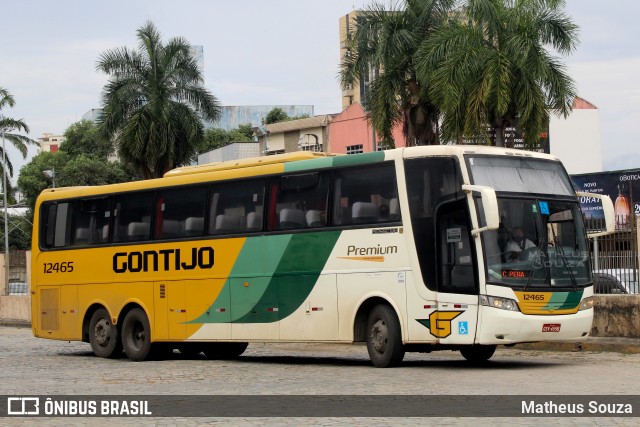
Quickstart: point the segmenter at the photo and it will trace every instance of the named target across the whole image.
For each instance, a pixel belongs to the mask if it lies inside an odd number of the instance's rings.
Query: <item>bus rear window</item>
[[[42,225],[40,242],[41,248],[55,248],[67,246],[70,242],[70,234],[72,214],[71,204],[67,202],[61,203],[51,203],[43,205],[41,215],[43,220]]]

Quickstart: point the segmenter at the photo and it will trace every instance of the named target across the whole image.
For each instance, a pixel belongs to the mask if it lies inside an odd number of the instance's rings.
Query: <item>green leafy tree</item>
[[[109,75],[110,79],[103,91],[103,114],[100,120],[101,129],[111,138],[115,138],[121,158],[136,167],[145,179],[160,177],[170,169],[190,162],[195,156],[198,144],[205,135],[201,117],[211,121],[217,120],[221,112],[216,98],[203,87],[203,77],[190,53],[190,44],[183,38],[171,38],[166,45],[162,42],[160,34],[150,21],[137,31],[139,46],[137,50],[121,47],[103,53],[98,60],[97,69]]]
[[[107,160],[114,150],[114,146],[110,139],[105,136],[94,122],[87,120],[82,120],[71,125],[64,133],[65,140],[60,147],[60,151],[67,153],[71,157],[76,157],[83,154],[90,157],[100,159]]]
[[[51,170],[56,172],[56,185],[63,186],[59,184],[59,181],[62,177],[61,172],[69,158],[67,154],[62,152],[42,152],[32,158],[32,160],[21,168],[17,183],[24,196],[26,206],[33,210],[37,197],[43,190],[52,186],[52,181],[44,175],[43,171]]]
[[[32,226],[31,221],[28,217],[19,215],[9,215],[9,241],[10,249],[21,250],[28,250],[31,246],[31,242]],[[4,242],[4,227],[0,227],[0,241]]]
[[[23,158],[26,158],[28,146],[36,143],[31,139],[14,131],[29,133],[29,126],[21,119],[15,119],[5,116],[1,111],[6,107],[12,107],[16,104],[13,96],[4,88],[0,87],[0,132],[5,140],[12,144],[22,154]],[[3,162],[0,162],[0,168],[7,178],[7,184],[9,187],[9,178],[13,177],[13,166],[7,152],[5,154],[0,144],[0,158],[6,159],[6,171]]]
[[[204,153],[227,145],[233,142],[248,142],[253,140],[253,128],[248,124],[242,125],[238,128],[227,131],[220,128],[211,128],[206,130],[204,137],[200,144],[198,146],[198,153]]]
[[[381,139],[384,146],[390,147],[394,145],[392,130],[396,124],[402,123],[407,145],[430,145],[439,143],[437,126],[439,114],[439,110],[429,96],[428,88],[417,78],[415,64],[417,51],[420,45],[439,27],[444,23],[450,14],[455,1],[451,0],[407,0],[388,7],[380,3],[374,3],[359,14],[355,21],[355,30],[347,37],[349,51],[341,63],[340,78],[343,88],[361,81],[369,80],[363,106],[371,123]]]
[[[272,124],[286,121],[290,120],[289,116],[285,111],[278,107],[275,107],[267,113],[264,120],[265,124]]]
[[[244,139],[241,140],[244,141],[253,141],[254,136],[252,135],[254,134],[253,127],[249,124],[240,124],[237,130]]]
[[[38,195],[44,190],[52,187],[52,180],[44,175],[43,171],[50,170],[55,170],[56,187],[101,185],[132,181],[138,179],[119,162],[110,162],[95,157],[91,157],[83,153],[74,157],[62,151],[54,153],[43,152],[34,157],[29,163],[22,167],[18,181],[18,185],[24,196],[26,206],[33,210]]]
[[[429,86],[429,94],[438,104],[443,112],[443,137],[449,141],[470,140],[490,141],[496,146],[504,146],[504,132],[507,127],[516,126],[523,131],[527,145],[532,146],[538,142],[540,133],[548,126],[550,110],[567,115],[571,110],[575,94],[574,84],[561,61],[549,51],[548,46],[561,54],[571,54],[578,42],[578,28],[563,11],[564,0],[468,0],[461,11],[461,18],[452,20],[448,25],[440,27],[432,36],[425,40],[419,50],[417,65],[419,80]],[[496,135],[493,142],[490,134]]]

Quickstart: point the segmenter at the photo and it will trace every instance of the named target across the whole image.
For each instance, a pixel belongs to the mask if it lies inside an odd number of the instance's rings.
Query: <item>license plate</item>
[[[561,324],[543,324],[542,331],[543,332],[560,332]]]

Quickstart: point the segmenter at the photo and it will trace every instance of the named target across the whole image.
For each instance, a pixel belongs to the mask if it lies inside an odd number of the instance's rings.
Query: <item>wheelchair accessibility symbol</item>
[[[469,332],[468,323],[467,321],[459,321],[458,324],[458,334],[461,335],[468,335]]]

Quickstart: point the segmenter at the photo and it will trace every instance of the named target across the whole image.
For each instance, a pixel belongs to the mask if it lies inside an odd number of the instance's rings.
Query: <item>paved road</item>
[[[30,395],[161,394],[165,395],[188,394],[312,394],[341,395],[350,394],[509,395],[538,394],[579,395],[640,394],[640,354],[547,352],[499,348],[489,365],[481,368],[469,366],[457,352],[442,352],[427,354],[408,353],[402,367],[395,369],[376,369],[371,366],[364,346],[334,345],[252,344],[238,361],[216,361],[198,357],[187,359],[176,353],[169,360],[135,363],[124,358],[115,360],[100,359],[93,356],[88,344],[33,339],[29,328],[0,327],[0,395]],[[240,419],[195,419],[150,418],[146,419],[110,419],[112,425],[290,425],[431,425],[535,425],[541,421],[530,418],[461,419],[343,418]],[[544,418],[541,425],[637,425],[637,418]],[[24,419],[0,419],[0,425],[105,425],[105,419]]]

